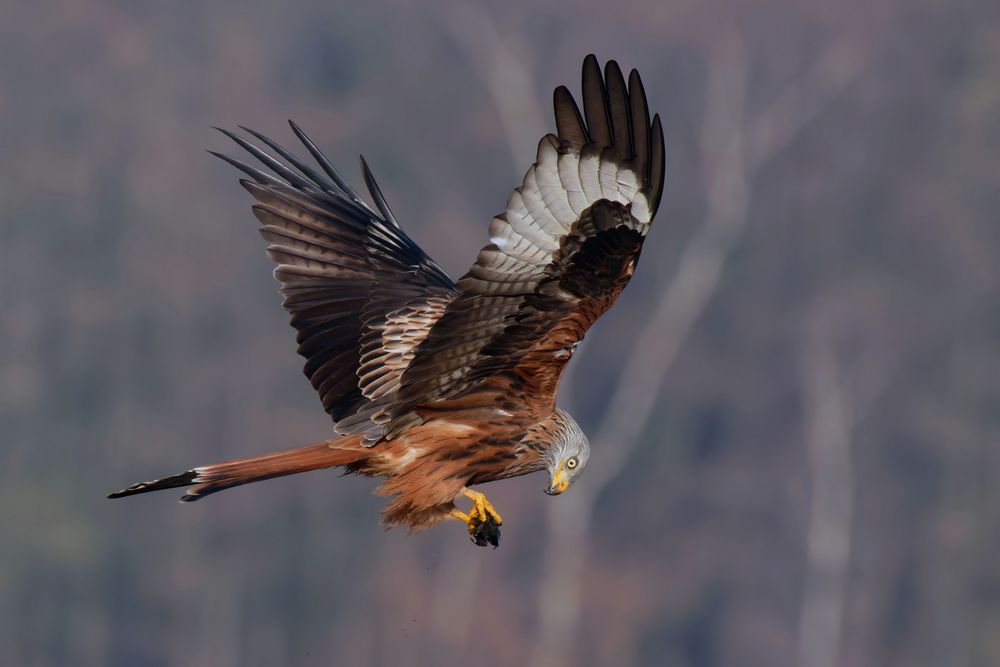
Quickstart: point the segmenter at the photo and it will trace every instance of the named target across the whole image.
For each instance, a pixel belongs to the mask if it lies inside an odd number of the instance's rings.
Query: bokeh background
[[[1000,4],[911,0],[584,2],[261,2],[161,3],[3,0],[0,44],[0,665],[394,665],[963,666],[1000,664],[1000,69]],[[320,472],[237,489],[187,507],[170,492],[111,503],[106,492],[198,464],[329,438],[331,426],[306,380],[237,174],[203,149],[236,150],[209,126],[245,124],[291,144],[285,118],[295,118],[358,185],[357,153],[365,152],[403,226],[456,278],[466,268],[550,127],[550,91],[561,82],[578,91],[580,63],[589,51],[641,70],[653,108],[663,116],[668,149],[667,193],[634,280],[614,309],[589,334],[563,385],[561,400],[592,436],[595,454],[586,475],[565,497],[546,498],[540,476],[488,486],[506,521],[500,550],[476,549],[456,523],[415,536],[379,528],[372,481]]]

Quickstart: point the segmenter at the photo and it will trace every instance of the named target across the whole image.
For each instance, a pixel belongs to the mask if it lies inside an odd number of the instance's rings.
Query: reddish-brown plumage
[[[535,163],[490,226],[491,243],[482,249],[470,271],[455,283],[401,230],[365,162],[363,173],[376,207],[366,204],[295,124],[291,127],[321,168],[321,173],[262,135],[248,130],[276,156],[232,133],[225,132],[275,175],[220,155],[251,178],[241,182],[255,199],[254,207],[294,327],[307,374],[337,426],[339,437],[304,448],[202,467],[169,478],[133,485],[112,497],[190,485],[187,501],[239,484],[338,465],[349,472],[385,478],[377,493],[392,497],[383,514],[384,523],[419,530],[456,513],[455,499],[473,485],[546,469],[552,474],[551,493],[562,492],[584,467],[590,446],[571,416],[556,408],[556,393],[562,372],[589,327],[612,305],[632,275],[663,189],[663,136],[658,117],[650,117],[640,79],[634,70],[626,81],[616,63],[607,63],[603,76],[593,55],[583,65],[583,115],[566,88],[557,88],[554,98],[558,134],[542,138]],[[468,522],[481,521],[488,511],[480,499]]]

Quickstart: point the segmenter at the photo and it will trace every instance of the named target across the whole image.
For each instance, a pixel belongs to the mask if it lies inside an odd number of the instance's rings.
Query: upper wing
[[[452,301],[418,347],[393,400],[369,406],[370,420],[383,426],[386,438],[423,419],[418,410],[434,409],[433,403],[462,398],[465,406],[479,398],[496,403],[498,391],[513,404],[551,411],[559,378],[576,345],[593,322],[610,307],[631,276],[646,233],[660,201],[664,172],[664,143],[658,115],[650,123],[647,103],[638,73],[632,70],[627,85],[616,62],[607,62],[603,79],[594,55],[586,57],[583,69],[583,117],[566,87],[555,89],[554,100],[558,136],[546,135],[539,144],[536,161],[508,201],[507,209],[490,222],[491,243],[481,250],[472,269],[456,283],[462,294]]]
[[[299,353],[306,358],[305,372],[334,421],[349,417],[370,403],[394,392],[415,348],[458,291],[450,279],[398,225],[363,158],[363,174],[378,212],[365,203],[294,122],[290,126],[324,172],[320,173],[263,135],[246,130],[280,156],[288,165],[234,133],[222,131],[274,173],[274,177],[229,157],[214,153],[254,179],[240,182],[257,200],[252,209],[262,226],[259,233],[269,242],[267,253],[277,264],[274,275],[281,284],[284,307],[298,333]]]

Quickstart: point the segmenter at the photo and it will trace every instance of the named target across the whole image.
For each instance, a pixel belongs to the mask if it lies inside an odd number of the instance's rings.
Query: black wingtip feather
[[[370,168],[363,155],[361,155],[360,160],[362,168],[363,177],[370,193],[377,207],[385,219],[391,224],[398,228],[399,225],[378,185]]]
[[[189,470],[179,474],[169,477],[151,481],[138,483],[116,492],[112,493],[107,496],[110,499],[118,498],[161,490],[188,486],[196,483],[197,473],[195,470]]]
[[[314,184],[285,165],[278,160],[247,140],[232,132],[223,128],[214,128],[221,132],[290,184],[298,188],[306,190],[315,189]]]
[[[570,91],[564,86],[558,86],[553,93],[553,103],[558,136],[562,142],[571,147],[578,150],[591,141],[579,109]]]
[[[653,119],[651,133],[651,147],[649,188],[653,195],[653,200],[651,204],[651,213],[655,214],[660,203],[664,187],[665,169],[665,146],[660,118],[657,113]]]
[[[602,149],[611,145],[612,138],[610,125],[608,121],[607,96],[601,70],[594,55],[590,53],[584,61],[582,79],[583,100],[585,116],[590,139]]]
[[[306,148],[324,171],[338,187],[354,201],[359,204],[367,208],[367,206],[354,189],[325,156],[315,144],[295,122],[289,119],[288,123],[293,132]]]
[[[284,159],[297,169],[313,183],[317,187],[326,192],[333,194],[339,194],[340,192],[336,185],[282,146],[261,133],[240,124],[241,129],[255,137],[276,152]]]
[[[258,183],[269,185],[285,185],[282,181],[268,174],[250,166],[240,161],[218,152],[207,149],[208,153],[226,162],[252,178]]]
[[[641,79],[636,69],[632,69],[629,75],[628,84],[628,92],[633,148],[637,169],[642,177],[648,182],[650,178],[650,137],[650,121],[647,101]]]
[[[612,134],[612,147],[614,155],[621,161],[630,159],[634,153],[632,142],[632,138],[629,101],[624,79],[621,69],[615,60],[610,60],[604,65],[605,79],[606,102]]]

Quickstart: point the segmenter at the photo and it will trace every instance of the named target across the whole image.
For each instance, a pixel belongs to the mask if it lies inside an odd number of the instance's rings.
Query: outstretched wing
[[[243,128],[277,154],[281,160],[232,132],[221,130],[272,172],[273,176],[225,155],[214,153],[251,177],[240,181],[256,201],[252,208],[268,246],[267,253],[277,264],[274,275],[281,284],[283,303],[298,334],[299,352],[306,360],[305,371],[328,413],[338,422],[395,391],[415,349],[458,292],[451,280],[429,256],[400,228],[362,157],[363,174],[377,212],[362,200],[313,143],[293,122],[290,126],[322,170],[322,174],[262,134]]]
[[[633,69],[627,84],[616,62],[607,62],[603,77],[594,55],[586,57],[583,69],[583,116],[566,87],[555,89],[554,102],[558,136],[546,135],[539,144],[536,161],[508,201],[507,209],[490,222],[491,243],[481,250],[472,269],[456,283],[462,294],[452,301],[418,347],[393,401],[368,406],[371,421],[382,426],[387,438],[422,420],[421,412],[460,398],[467,407],[479,397],[496,405],[498,393],[509,405],[526,406],[545,414],[553,409],[556,389],[563,368],[591,324],[610,307],[631,276],[662,193],[664,172],[664,143],[658,115],[651,122],[639,74]]]

